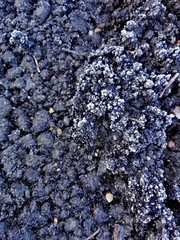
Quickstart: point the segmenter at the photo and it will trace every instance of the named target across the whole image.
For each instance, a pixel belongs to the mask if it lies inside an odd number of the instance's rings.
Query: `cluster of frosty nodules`
[[[166,198],[165,188],[163,184],[164,178],[162,154],[166,146],[166,135],[165,131],[167,126],[171,124],[172,116],[167,114],[167,112],[161,109],[161,105],[159,100],[159,96],[164,87],[171,78],[171,74],[157,74],[154,72],[150,72],[139,62],[135,58],[132,53],[119,46],[104,46],[92,53],[90,57],[78,79],[77,86],[77,90],[74,99],[74,109],[75,117],[74,124],[75,130],[74,137],[87,146],[95,158],[99,158],[98,165],[98,174],[101,175],[108,172],[112,174],[126,175],[128,184],[128,191],[122,193],[130,204],[132,211],[138,215],[136,221],[142,224],[146,224],[156,217],[163,216],[164,225],[172,220],[172,212],[165,207],[164,202]],[[93,165],[95,163],[89,162]]]
[[[115,46],[103,46],[92,54],[77,82],[77,91],[74,100],[74,107],[76,115],[75,126],[81,134],[82,140],[91,145],[96,143],[98,129],[103,127],[113,136],[119,134],[119,141],[116,141],[115,147],[124,154],[136,153],[144,149],[151,141],[161,145],[161,149],[165,149],[165,132],[166,126],[170,124],[172,118],[166,112],[161,110],[158,99],[159,91],[167,82],[171,76],[170,74],[166,75],[161,74],[157,75],[154,72],[150,73],[144,68],[142,63],[137,62],[132,53],[125,51],[123,47]]]

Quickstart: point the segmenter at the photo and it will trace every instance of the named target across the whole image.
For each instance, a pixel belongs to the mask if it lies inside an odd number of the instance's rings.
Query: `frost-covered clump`
[[[12,31],[11,36],[9,40],[10,44],[14,45],[20,48],[23,48],[28,46],[29,44],[29,42],[27,34],[17,30],[13,30],[15,31]]]
[[[158,130],[165,129],[169,123],[171,118],[166,112],[159,109],[158,97],[164,85],[170,79],[171,75],[169,74],[161,76],[154,73],[150,73],[144,69],[142,63],[137,62],[131,53],[125,51],[123,47],[112,47],[104,46],[90,55],[89,61],[85,66],[82,73],[78,78],[76,94],[74,98],[75,122],[75,127],[78,131],[76,133],[81,139],[84,142],[90,146],[95,146],[99,129],[105,128],[112,136],[119,134],[119,142],[116,142],[116,148],[126,155],[131,153],[140,151],[148,145],[150,141],[145,138],[147,128],[149,131],[149,138],[159,139]],[[161,138],[164,143],[164,134],[162,134]]]

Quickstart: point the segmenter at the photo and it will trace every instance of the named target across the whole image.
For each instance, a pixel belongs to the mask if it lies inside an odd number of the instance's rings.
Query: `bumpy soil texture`
[[[169,240],[180,239],[178,228],[179,224],[180,194],[179,184],[180,150],[179,100],[180,92],[178,88],[180,67],[180,6],[178,0],[126,0],[122,1],[114,0],[0,0],[0,239],[15,240],[86,240],[90,239],[107,240]]]

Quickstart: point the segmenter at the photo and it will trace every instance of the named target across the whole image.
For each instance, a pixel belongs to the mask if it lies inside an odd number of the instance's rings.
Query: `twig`
[[[125,239],[124,238],[124,228],[122,224],[118,224],[118,222],[117,222],[114,227],[113,236],[113,240]]]
[[[98,230],[91,235],[84,240],[89,240],[96,236],[100,231],[100,227]]]
[[[115,224],[113,234],[113,240],[118,240],[118,234],[119,236],[118,232],[119,233],[118,229],[119,231],[118,226],[118,224]]]
[[[164,92],[168,89],[166,88],[170,87],[171,84],[178,78],[179,74],[180,73],[176,73],[174,76],[165,87],[161,93],[159,97],[161,98],[164,94]]]
[[[118,224],[115,224],[114,230],[113,233],[113,240],[118,240]]]
[[[35,56],[33,54],[33,58],[35,62],[38,73],[40,73],[40,71],[39,67],[38,62]]]
[[[62,51],[73,54],[73,55],[80,56],[84,57],[86,54],[81,52],[76,52],[78,51],[71,50],[67,48],[62,48]]]

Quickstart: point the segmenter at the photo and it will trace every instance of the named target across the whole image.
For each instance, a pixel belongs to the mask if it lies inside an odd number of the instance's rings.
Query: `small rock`
[[[174,149],[175,148],[175,144],[171,139],[168,143],[168,147],[171,149]]]
[[[67,117],[69,116],[65,116],[63,120],[65,125],[68,126],[70,122],[69,118]]]
[[[113,194],[109,193],[106,193],[106,196],[105,196],[108,203],[111,203],[113,200]]]
[[[62,134],[62,132],[61,128],[58,128],[57,130],[57,134],[58,136]]]
[[[51,114],[55,112],[55,110],[51,107],[49,110],[50,115]]]

